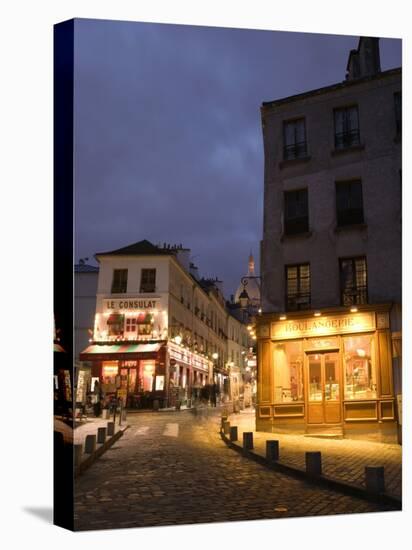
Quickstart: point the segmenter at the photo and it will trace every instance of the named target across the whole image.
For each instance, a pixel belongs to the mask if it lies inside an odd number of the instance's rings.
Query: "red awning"
[[[124,315],[122,314],[112,314],[108,317],[107,324],[119,324],[123,323],[124,317]]]
[[[87,360],[99,359],[106,360],[104,359],[122,360],[144,358],[146,354],[154,354],[158,352],[163,344],[161,343],[145,343],[133,344],[115,343],[113,344],[106,344],[102,345],[98,344],[92,344],[80,353],[79,359],[82,361]]]

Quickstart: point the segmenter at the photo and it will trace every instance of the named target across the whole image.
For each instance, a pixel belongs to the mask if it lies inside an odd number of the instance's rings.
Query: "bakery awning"
[[[123,359],[144,358],[144,354],[153,354],[159,351],[163,344],[157,343],[122,344],[106,344],[104,345],[92,344],[80,353],[79,360],[108,359],[121,360]]]

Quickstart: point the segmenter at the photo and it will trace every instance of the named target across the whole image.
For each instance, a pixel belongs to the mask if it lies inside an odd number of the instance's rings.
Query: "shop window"
[[[140,293],[151,293],[155,292],[156,284],[156,269],[141,269],[141,274]]]
[[[103,384],[113,386],[114,390],[116,387],[116,378],[118,374],[119,369],[117,361],[103,361],[102,372],[102,380]]]
[[[151,392],[153,388],[154,377],[155,371],[155,361],[146,360],[141,362],[142,376],[143,387],[143,391]]]
[[[349,306],[359,304],[365,304],[368,302],[367,289],[367,276],[366,257],[358,257],[354,258],[340,259],[340,274],[341,296],[341,302],[343,306]]]
[[[292,235],[307,232],[309,231],[308,200],[308,193],[307,189],[302,189],[300,190],[284,192],[284,233],[287,235]]]
[[[310,264],[301,264],[299,265],[286,266],[286,308],[288,311],[308,309],[310,308],[311,297],[310,292]]]
[[[128,271],[127,269],[114,269],[113,273],[113,277],[111,291],[113,293],[126,293],[127,289],[127,285]]]
[[[296,341],[277,344],[274,351],[274,371],[275,403],[285,403],[299,401],[303,400],[303,347],[301,341]]]
[[[137,318],[135,317],[130,317],[126,318],[126,324],[125,331],[128,333],[136,333],[138,324],[137,323]]]
[[[120,314],[111,314],[108,319],[107,321],[108,333],[109,336],[121,336],[123,335],[124,327],[124,315]]]
[[[287,160],[305,157],[307,154],[307,146],[306,137],[305,118],[289,121],[285,121],[283,125],[284,145],[284,160]]]
[[[377,395],[376,376],[374,358],[374,339],[372,335],[364,335],[360,336],[343,337],[344,347],[344,361],[345,383],[345,399],[351,400],[366,399],[375,399]]]
[[[358,106],[351,106],[334,110],[335,136],[335,149],[344,149],[350,147],[355,146],[360,144],[359,121],[358,110]]]
[[[360,181],[351,181],[349,182],[336,182],[336,201],[337,223],[338,226],[345,226],[364,223],[362,189],[362,185]]]

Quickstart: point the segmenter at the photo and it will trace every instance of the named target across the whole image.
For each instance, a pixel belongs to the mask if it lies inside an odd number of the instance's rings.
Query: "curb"
[[[109,439],[97,449],[78,465],[74,472],[74,477],[76,478],[80,475],[86,470],[103,454],[119,439],[123,436],[124,432],[128,429],[129,425],[126,425],[125,428],[118,431]]]
[[[402,510],[402,500],[395,496],[387,493],[383,493],[375,494],[368,492],[362,487],[342,482],[323,475],[317,476],[310,475],[305,471],[277,461],[270,462],[264,457],[250,450],[244,450],[243,447],[231,441],[221,428],[220,433],[221,438],[228,447],[245,457],[269,469],[303,481],[351,496],[374,502],[384,506],[389,506],[395,510]]]

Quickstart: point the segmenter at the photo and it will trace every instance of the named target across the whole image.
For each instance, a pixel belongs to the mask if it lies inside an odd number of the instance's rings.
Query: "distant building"
[[[227,312],[219,281],[200,279],[197,268],[190,261],[190,250],[180,246],[156,245],[144,240],[120,249],[96,254],[96,258],[100,264],[92,342],[81,352],[80,359],[91,361],[93,376],[99,377],[102,389],[106,394],[120,396],[128,407],[151,407],[156,402],[161,406],[173,406],[178,402],[189,405],[204,394],[203,389],[215,381],[220,388],[221,396],[230,397],[230,368],[228,360]]]
[[[80,259],[74,267],[75,274],[74,281],[74,363],[75,367],[74,378],[74,382],[75,386],[74,390],[75,400],[78,405],[84,405],[86,402],[87,394],[91,386],[91,363],[87,361],[79,361],[79,353],[87,346],[93,332],[94,319],[96,304],[96,294],[99,268],[85,263],[88,259]]]
[[[338,434],[390,440],[394,438],[400,418],[397,402],[401,403],[401,74],[401,68],[381,71],[378,38],[361,38],[357,49],[350,52],[346,80],[336,84],[263,104],[261,109],[265,162],[263,239],[261,245],[262,304],[263,314],[258,320],[258,366],[259,376],[257,420],[258,429],[272,431],[283,430],[310,433]]]

